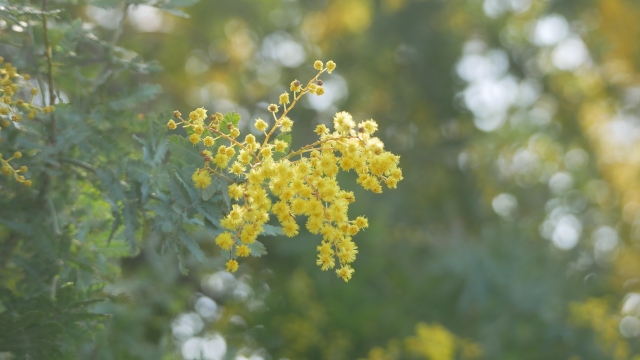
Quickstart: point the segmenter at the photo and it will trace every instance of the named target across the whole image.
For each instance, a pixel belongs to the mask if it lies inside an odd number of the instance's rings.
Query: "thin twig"
[[[53,226],[54,232],[57,236],[62,234],[59,227],[57,213],[53,202],[50,196],[48,196],[47,199],[49,209],[52,219]]]
[[[47,16],[43,14],[43,37],[45,45],[45,54],[47,61],[47,70],[49,101],[49,106],[55,105],[55,93],[53,83],[53,65],[51,44],[50,43],[48,33],[48,25]],[[51,187],[51,176],[46,169],[42,174],[42,180],[38,196],[40,201],[45,202]],[[51,112],[51,119],[48,125],[48,145],[54,147],[56,144],[56,118],[55,113]],[[46,12],[47,0],[42,0],[42,11]]]
[[[64,162],[75,165],[91,172],[95,174],[97,173],[97,169],[91,165],[87,163],[80,160],[74,159],[72,158],[62,157],[58,159],[62,162]]]

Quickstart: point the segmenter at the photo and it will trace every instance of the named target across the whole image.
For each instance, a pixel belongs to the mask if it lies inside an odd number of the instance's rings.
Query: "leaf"
[[[155,149],[155,153],[153,157],[151,165],[157,166],[157,165],[161,164],[165,157],[168,150],[168,143],[166,139],[161,139],[159,143],[157,145]]]
[[[190,204],[199,201],[200,197],[198,192],[191,181],[184,180],[189,178],[191,173],[196,169],[188,168],[186,169],[182,169],[182,171],[175,171],[175,175],[182,185],[187,191],[189,195],[190,199]]]
[[[188,190],[184,187],[182,182],[178,174],[174,171],[170,177],[169,186],[169,190],[172,198],[175,202],[181,206],[181,211],[186,208],[190,205],[191,201]]]
[[[175,159],[180,161],[186,166],[194,166],[198,167],[202,166],[203,162],[202,156],[200,154],[199,148],[190,143],[187,139],[181,136],[175,135],[169,136],[169,141],[168,145],[171,152],[171,156]]]
[[[203,215],[209,222],[219,228],[220,226],[221,212],[220,205],[210,202],[199,203],[197,208],[199,213]]]
[[[111,242],[111,240],[122,223],[122,218],[119,211],[114,211],[112,212],[113,216],[113,221],[111,224],[111,232],[109,233],[109,237],[107,240],[107,245],[108,247]]]
[[[178,8],[192,6],[200,0],[170,0],[165,3],[158,6],[159,8],[172,14],[178,16],[185,18],[189,18],[189,15],[177,9]]]
[[[119,0],[93,0],[92,2],[91,0],[91,5],[105,9],[109,10],[110,9],[114,9],[118,7],[121,7],[123,1]]]
[[[276,138],[276,140],[280,140],[286,142],[288,147],[290,148],[292,138],[291,134],[287,133],[280,133]]]
[[[283,235],[282,228],[278,226],[276,226],[265,224],[267,225],[263,225],[263,232],[259,235],[266,236],[274,236]]]
[[[254,241],[254,242],[246,246],[248,246],[251,250],[251,254],[249,255],[256,257],[260,257],[267,254],[266,247],[262,243],[258,241]]]
[[[204,262],[206,258],[205,254],[203,253],[200,247],[195,240],[190,237],[185,231],[181,231],[179,237],[179,238],[182,243],[194,256],[199,262]]]
[[[61,40],[59,44],[61,48],[63,53],[68,53],[74,51],[82,38],[83,32],[83,21],[80,19],[75,19],[65,31],[64,36]]]
[[[115,174],[109,169],[97,169],[96,174],[98,178],[102,183],[106,189],[106,193],[114,200],[116,201],[124,199],[124,190],[122,184],[119,179],[117,179]]]
[[[235,127],[237,127],[239,122],[241,118],[240,114],[233,112],[228,112],[223,118],[220,125],[220,129],[223,133],[227,134],[231,133],[227,126],[231,124]]]
[[[134,201],[125,201],[124,204],[123,213],[125,229],[125,237],[129,245],[132,250],[136,248],[136,232],[139,226],[137,215],[137,203]]]
[[[112,101],[108,104],[113,110],[132,109],[137,107],[141,104],[150,100],[154,99],[158,94],[162,92],[162,86],[155,84],[141,84],[136,90],[136,91],[121,98],[117,100]]]
[[[208,201],[217,191],[218,190],[216,184],[214,183],[211,184],[206,188],[201,191],[202,198],[204,201]]]

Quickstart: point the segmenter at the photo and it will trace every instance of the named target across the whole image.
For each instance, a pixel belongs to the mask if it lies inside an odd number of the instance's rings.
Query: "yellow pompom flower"
[[[345,265],[341,267],[342,268],[336,270],[336,274],[346,282],[348,282],[351,278],[355,270],[353,269],[348,265]]]
[[[267,158],[272,156],[272,151],[271,149],[267,147],[268,148],[263,148],[260,153],[264,157],[262,158]]]
[[[200,120],[204,120],[207,116],[207,110],[201,107],[201,108],[196,109],[195,112],[197,113],[199,121]]]
[[[335,264],[335,260],[333,255],[324,254],[319,254],[316,263],[319,266],[321,266],[321,270],[324,271],[334,268]]]
[[[348,112],[343,111],[335,114],[333,121],[334,121],[334,128],[339,132],[343,133],[348,132],[355,127],[355,123],[352,117]]]
[[[323,62],[319,60],[316,60],[314,63],[314,68],[317,70],[322,70],[323,68]]]
[[[230,158],[225,154],[217,153],[212,160],[213,163],[218,167],[222,169],[225,169],[228,165]]]
[[[300,81],[296,80],[295,80],[291,83],[290,88],[290,90],[293,92],[297,92],[301,91],[301,85]]]
[[[203,143],[206,146],[213,146],[215,141],[214,140],[211,136],[208,136],[204,138]]]
[[[355,221],[355,225],[360,229],[367,228],[369,224],[368,225],[368,221],[365,217],[361,216],[358,216]]]
[[[332,72],[336,67],[336,66],[335,62],[334,62],[330,60],[330,61],[327,62],[326,67],[329,74],[333,73]]]
[[[268,125],[269,124],[262,119],[260,118],[257,118],[254,124],[255,128],[259,130],[260,131],[264,131],[267,129]]]
[[[243,245],[238,246],[236,249],[236,256],[241,257],[247,257],[251,254],[251,250],[248,246],[243,244]]]
[[[216,237],[215,241],[218,246],[222,249],[227,251],[231,249],[234,244],[234,242],[232,236],[229,232],[223,232]]]
[[[20,159],[22,157],[22,153],[20,151],[16,151],[15,153],[14,151],[13,157],[16,159]]]
[[[328,131],[327,127],[323,124],[319,124],[321,125],[317,125],[315,129],[315,133],[318,135],[323,135],[327,133]]]
[[[235,149],[232,147],[230,147],[225,150],[225,154],[230,158],[234,156],[235,154]]]
[[[281,121],[280,126],[281,124],[281,131],[284,132],[289,132],[292,130],[293,122],[290,118],[286,117],[284,117]]]
[[[228,188],[229,196],[235,200],[239,200],[244,194],[243,190],[241,186],[237,184],[230,184]]]
[[[288,145],[285,141],[279,140],[275,140],[274,145],[274,150],[277,152],[283,152],[287,150]]]
[[[282,104],[289,104],[290,102],[289,98],[289,94],[285,92],[279,96],[279,103]]]
[[[201,189],[205,189],[211,184],[212,180],[208,170],[198,169],[193,173],[192,178],[195,187]]]
[[[226,262],[226,268],[228,272],[234,273],[238,270],[239,266],[238,262],[235,260],[232,259]]]
[[[244,150],[241,150],[238,158],[242,164],[246,164],[245,165],[250,163],[252,158],[250,153]]]
[[[324,87],[322,86],[317,86],[316,91],[315,89],[315,94],[319,96],[323,95],[325,92]]]
[[[200,140],[200,135],[196,133],[190,135],[189,140],[192,144],[197,144]]]
[[[177,126],[174,120],[172,119],[168,121],[167,125],[168,129],[173,130],[177,128]]]
[[[272,112],[273,113],[279,112],[278,111],[279,107],[275,104],[270,104],[268,107],[268,111]]]

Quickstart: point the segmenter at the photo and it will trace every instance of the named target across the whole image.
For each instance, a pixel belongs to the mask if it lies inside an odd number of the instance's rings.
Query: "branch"
[[[75,165],[91,172],[95,174],[97,173],[97,169],[91,165],[87,163],[80,160],[74,159],[72,158],[62,157],[58,159],[62,162],[65,162],[70,164]]]

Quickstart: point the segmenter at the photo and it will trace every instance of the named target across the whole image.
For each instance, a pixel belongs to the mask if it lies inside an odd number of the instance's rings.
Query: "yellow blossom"
[[[295,80],[291,83],[290,88],[290,90],[293,92],[297,92],[301,91],[301,85],[300,81],[296,80]]]
[[[203,143],[206,146],[213,146],[214,144],[214,139],[210,136],[208,136],[204,138]]]
[[[228,126],[229,136],[221,135],[223,144],[216,144],[212,136],[206,136],[202,142],[213,149],[199,151],[206,163],[192,175],[195,187],[203,189],[211,184],[213,173],[210,166],[224,169],[231,166],[223,177],[232,182],[227,188],[229,196],[234,201],[228,214],[220,220],[220,226],[228,230],[216,237],[216,244],[229,252],[229,258],[249,256],[250,244],[254,243],[274,214],[285,236],[293,237],[299,233],[302,223],[311,234],[319,234],[322,238],[315,263],[323,270],[335,269],[336,275],[347,282],[355,272],[351,265],[357,259],[358,247],[352,237],[369,226],[368,221],[363,215],[349,220],[349,205],[356,200],[353,192],[343,190],[337,180],[339,171],[355,171],[357,183],[367,190],[377,193],[382,192],[382,184],[392,189],[403,179],[398,156],[386,151],[381,140],[373,135],[378,129],[377,123],[371,119],[357,123],[348,112],[342,111],[335,114],[332,128],[323,124],[316,126],[315,132],[320,139],[297,150],[292,150],[287,154],[289,143],[280,137],[276,138],[266,121],[257,118],[253,126],[265,134],[265,140],[259,142],[253,134],[247,134],[243,141],[237,140],[241,131],[234,126]],[[207,111],[201,108],[191,113],[187,127],[193,128],[195,133],[188,138],[196,145],[200,140],[199,132],[205,128],[201,118]],[[291,132],[294,121],[285,115],[274,124],[283,133]],[[316,77],[309,83],[308,92],[320,95],[324,94],[323,82]],[[213,115],[209,127],[212,132],[219,131],[221,116]],[[302,91],[302,85],[296,79],[291,85],[291,91],[295,94]],[[227,266],[230,272],[237,270],[238,264],[235,259],[229,259]],[[290,104],[289,93],[283,93],[279,100],[280,104]],[[274,113],[278,112],[278,106],[272,103],[268,110]],[[336,66],[331,60],[326,68],[330,73]],[[317,70],[324,69],[320,61]],[[10,175],[15,172],[9,167]]]
[[[251,250],[248,246],[243,244],[243,245],[238,246],[236,249],[236,256],[241,257],[246,257],[250,255],[251,254]]]
[[[264,131],[267,129],[268,125],[263,119],[259,118],[255,120],[254,127],[260,131]]]
[[[330,75],[332,72],[336,67],[336,63],[330,60],[331,61],[328,61],[326,65],[327,71]]]
[[[223,232],[217,236],[215,241],[218,246],[222,249],[227,251],[230,250],[234,243],[232,236],[229,232]]]
[[[226,268],[228,272],[234,273],[238,270],[239,266],[238,262],[235,260],[231,259],[226,262]]]
[[[290,132],[292,128],[293,124],[293,122],[290,118],[286,117],[284,117],[281,121],[280,126],[281,124],[281,131],[284,132]]]
[[[355,270],[350,267],[349,265],[346,265],[336,270],[336,274],[346,282],[348,282],[351,278]]]
[[[290,102],[289,98],[289,94],[285,92],[286,93],[281,94],[279,98],[279,103],[282,104],[289,104]]]
[[[207,188],[211,183],[212,179],[208,171],[199,169],[193,173],[192,178],[192,182],[193,180],[195,188],[203,189]]]

